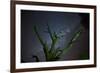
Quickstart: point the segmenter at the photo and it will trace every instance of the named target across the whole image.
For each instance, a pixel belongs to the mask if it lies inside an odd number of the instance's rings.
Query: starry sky
[[[82,22],[86,21],[87,20],[88,22],[89,20],[89,14],[87,13],[80,13],[64,12],[60,12],[46,11],[42,11],[26,10],[21,10],[21,62],[35,62],[34,58],[32,58],[33,55],[37,55],[39,58],[41,62],[45,61],[45,58],[42,46],[33,30],[34,25],[36,25],[38,29],[40,35],[44,41],[45,42],[47,43],[50,48],[51,43],[51,39],[50,36],[47,31],[47,24],[48,24],[50,28],[52,33],[55,32],[56,32],[58,36],[62,36],[61,37],[57,43],[56,46],[57,47],[63,48],[68,44],[72,37],[74,33],[78,30],[81,25],[82,27]],[[78,40],[78,44],[77,42],[70,51],[69,49],[69,53],[64,55],[60,60],[75,60],[79,59],[78,56],[81,52],[82,49],[85,49],[80,47],[85,46],[86,46],[85,52],[88,52],[89,50],[89,31],[86,29],[84,29],[84,32],[82,37],[81,35],[79,42]],[[85,20],[83,21],[81,20],[85,18],[82,18],[82,16],[83,14],[83,17],[87,17],[87,19]],[[87,40],[82,41],[81,38],[82,39],[84,38]],[[81,43],[81,46],[79,46],[79,43]],[[90,27],[85,26],[88,28]],[[84,24],[86,24],[85,22]],[[89,26],[89,23],[88,24]],[[84,36],[85,35],[87,36]],[[87,44],[84,44],[85,43]]]

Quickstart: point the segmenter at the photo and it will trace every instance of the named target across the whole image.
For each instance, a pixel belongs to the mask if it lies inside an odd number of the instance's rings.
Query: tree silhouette
[[[61,37],[60,37],[55,33],[57,32],[54,32],[52,33],[49,25],[47,23],[47,31],[50,36],[52,42],[51,43],[50,48],[48,47],[47,42],[44,42],[42,38],[39,34],[39,32],[37,27],[35,24],[34,28],[33,28],[35,33],[41,44],[42,45],[45,56],[46,61],[58,61],[56,60],[60,59],[61,55],[67,52],[69,48],[70,49],[71,48],[73,44],[77,39],[80,35],[83,29],[82,25],[79,30],[74,34],[67,46],[64,47],[66,48],[62,48],[62,49],[58,47],[59,48],[55,48],[55,46],[57,42]],[[33,59],[34,57],[38,63],[39,60],[38,56],[34,55],[36,56],[33,55]]]

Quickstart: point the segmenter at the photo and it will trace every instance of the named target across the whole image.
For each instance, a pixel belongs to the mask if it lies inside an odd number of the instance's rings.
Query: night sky
[[[47,43],[50,48],[51,43],[51,39],[49,35],[46,31],[47,31],[47,24],[49,25],[52,33],[55,32],[56,32],[58,36],[62,36],[61,37],[58,42],[57,41],[56,47],[64,48],[69,42],[74,34],[78,30],[80,26],[83,26],[84,28],[84,32],[83,30],[82,34],[77,40],[72,47],[73,48],[70,48],[66,54],[62,55],[60,59],[58,59],[62,61],[65,60],[80,60],[80,55],[85,53],[86,55],[87,53],[88,58],[85,59],[89,59],[89,26],[88,28],[89,24],[89,14],[87,13],[77,13],[59,12],[45,11],[41,11],[21,10],[21,62],[35,62],[35,59],[31,56],[36,55],[38,56],[40,61],[42,62],[45,61],[45,58],[42,46],[33,30],[34,25],[36,25],[38,29],[40,35],[44,41],[45,42]]]

